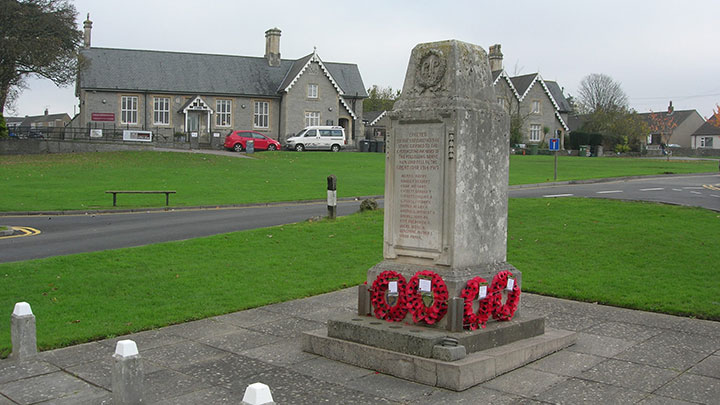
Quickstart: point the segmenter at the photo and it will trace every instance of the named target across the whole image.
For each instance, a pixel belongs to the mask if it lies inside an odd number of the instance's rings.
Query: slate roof
[[[241,56],[106,48],[91,48],[80,51],[90,64],[80,75],[79,87],[86,90],[145,91],[160,93],[210,94],[278,97],[278,91],[283,83],[294,78],[291,74],[294,68],[300,69],[305,65],[297,61],[282,59],[279,67],[269,67],[266,58]],[[323,62],[347,97],[353,97],[357,91],[359,97],[368,97],[356,64]]]
[[[682,124],[687,118],[689,118],[692,114],[697,113],[696,110],[675,110],[672,115],[676,124],[678,125]],[[651,123],[651,113],[638,113],[637,116],[644,121],[649,124]],[[663,111],[659,112],[654,113],[659,114],[666,116],[668,112]]]
[[[388,112],[385,110],[381,111],[364,111],[363,116],[364,121],[367,121],[368,125],[371,126],[375,125],[379,119],[380,119]]]
[[[720,136],[720,126],[713,125],[712,119],[707,121],[696,130],[691,136]]]
[[[556,83],[558,82],[543,80],[546,86],[557,103],[559,108],[559,112],[563,113],[572,111],[570,104],[564,96],[561,87]]]
[[[519,95],[522,97],[528,89],[529,87],[534,81],[539,74],[536,73],[529,74],[520,76],[510,77],[510,79]]]

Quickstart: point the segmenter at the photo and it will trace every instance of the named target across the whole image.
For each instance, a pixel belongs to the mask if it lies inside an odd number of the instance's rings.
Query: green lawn
[[[311,223],[302,223],[140,247],[4,264],[0,264],[0,306],[9,314],[15,302],[28,301],[36,314],[39,346],[45,349],[186,321],[316,294],[363,282],[367,269],[382,259],[382,211]],[[511,199],[509,208],[508,261],[523,272],[523,290],[554,296],[660,312],[720,320],[720,279],[717,271],[720,255],[719,213],[706,210],[654,204],[588,199]],[[0,358],[10,353],[9,316],[0,317]]]
[[[177,190],[170,198],[171,206],[200,206],[322,199],[326,197],[326,177],[332,173],[338,177],[338,197],[380,195],[384,193],[384,154],[370,153],[275,152],[254,154],[252,159],[223,156],[167,152],[105,152],[91,153],[1,156],[0,161],[0,211],[80,210],[112,207],[112,197],[105,190]],[[636,159],[560,157],[558,175],[559,180],[571,180],[648,174],[704,172],[717,172],[717,163],[712,161],[673,161]],[[511,156],[510,184],[524,184],[551,181],[553,173],[552,156]],[[163,195],[118,195],[118,208],[159,207],[165,204]]]

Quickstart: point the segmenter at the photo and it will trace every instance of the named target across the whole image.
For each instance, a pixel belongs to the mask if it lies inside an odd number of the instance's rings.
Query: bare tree
[[[609,75],[593,73],[587,76],[581,81],[578,91],[578,99],[580,107],[583,113],[587,113],[619,111],[625,111],[628,107],[628,101],[625,93],[618,82],[614,81]]]

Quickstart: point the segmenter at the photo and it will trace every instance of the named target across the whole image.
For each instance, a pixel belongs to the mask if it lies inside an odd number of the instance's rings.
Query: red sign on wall
[[[91,113],[91,120],[94,121],[115,121],[115,114],[113,113]]]

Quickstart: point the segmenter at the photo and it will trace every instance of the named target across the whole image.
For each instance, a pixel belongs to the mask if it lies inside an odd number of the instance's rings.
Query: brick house
[[[223,137],[232,130],[254,130],[281,141],[309,125],[342,125],[346,130],[349,146],[364,135],[362,101],[367,95],[357,64],[324,62],[315,51],[297,60],[280,59],[280,30],[276,28],[266,31],[266,55],[262,57],[101,48],[91,47],[90,34],[92,23],[88,18],[84,24],[85,42],[81,54],[86,63],[78,76],[76,91],[80,104],[80,112],[75,124],[88,128],[118,128],[144,130],[168,134],[183,133],[198,137],[200,145],[210,142],[211,137]]]
[[[535,73],[518,76],[510,76],[503,68],[503,55],[501,51],[501,45],[497,44],[490,47],[488,55],[492,77],[498,103],[505,108],[508,113],[520,118],[522,122],[521,131],[524,144],[539,144],[553,137],[560,137],[561,148],[564,148],[564,136],[569,130],[568,123],[568,115],[571,110],[570,104],[564,96],[562,89],[556,82],[543,79],[539,73]]]

